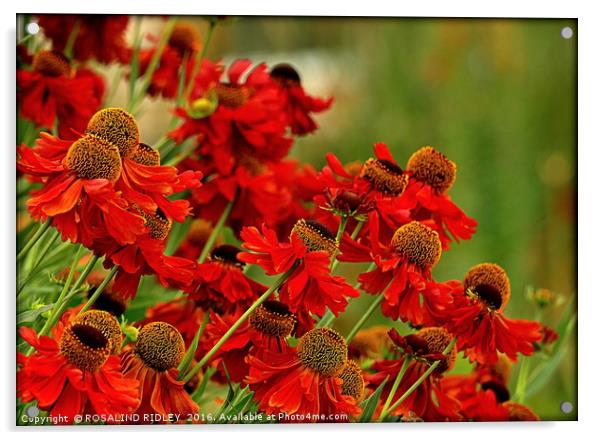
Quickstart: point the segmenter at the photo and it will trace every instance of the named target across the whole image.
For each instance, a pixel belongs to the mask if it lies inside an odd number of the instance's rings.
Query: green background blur
[[[555,327],[576,293],[576,44],[577,22],[573,20],[465,19],[382,19],[247,17],[229,26],[218,28],[209,50],[209,57],[230,60],[239,56],[270,63],[289,62],[298,68],[307,91],[336,97],[331,111],[319,117],[320,131],[297,142],[292,155],[322,168],[325,152],[332,151],[344,161],[364,160],[371,155],[374,141],[385,141],[402,166],[414,149],[431,144],[458,164],[458,176],[451,193],[457,204],[479,222],[477,234],[470,241],[454,246],[445,254],[435,271],[436,279],[460,278],[472,264],[490,260],[503,266],[511,277],[513,296],[505,313],[512,318],[536,318],[536,307],[526,299],[526,289],[548,288],[565,302],[544,312],[543,322]],[[576,341],[573,333],[560,365],[547,385],[525,400],[544,419],[576,419],[576,409],[568,415],[561,413],[560,402],[576,403]],[[363,298],[335,325],[347,332],[371,298]],[[561,37],[562,28],[569,27],[575,32],[571,39]],[[456,369],[465,372],[468,366],[461,362]],[[388,322],[375,316],[373,324]],[[520,364],[516,365],[512,385]]]

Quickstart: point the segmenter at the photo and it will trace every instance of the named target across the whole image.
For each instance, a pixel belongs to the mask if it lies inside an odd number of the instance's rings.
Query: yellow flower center
[[[169,40],[169,45],[177,49],[182,53],[189,52],[195,52],[200,49],[200,35],[198,29],[190,23],[184,22],[178,22],[174,27]]]
[[[153,322],[144,326],[139,332],[134,351],[147,366],[161,372],[177,367],[181,361],[185,353],[185,346],[183,338],[177,329],[171,325],[164,322]]]
[[[73,323],[64,329],[64,331],[59,342],[59,347],[61,352],[69,362],[81,370],[89,372],[97,372],[105,362],[112,351],[112,345],[109,339],[98,329],[89,325]]]
[[[416,335],[426,342],[426,349],[427,353],[442,353],[452,340],[452,336],[444,328],[438,327],[427,327],[418,331]],[[450,370],[454,367],[457,355],[457,348],[454,346],[447,355],[445,359],[441,361],[435,371],[441,374],[446,371]]]
[[[392,239],[391,243],[397,252],[403,256],[410,262],[419,266],[424,269],[430,269],[438,262],[441,256],[442,249],[440,240],[437,232],[417,221],[413,221],[400,227],[395,233]]]
[[[100,331],[104,337],[108,339],[111,343],[112,351],[110,351],[114,354],[121,352],[122,338],[122,333],[119,323],[115,317],[108,312],[100,310],[89,310],[75,317],[72,323],[75,324],[79,324],[92,327]]]
[[[128,157],[138,148],[139,142],[139,130],[136,122],[134,118],[131,114],[120,108],[107,108],[99,111],[93,115],[88,124],[86,131],[110,142],[117,147],[122,158]]]
[[[539,421],[540,419],[538,415],[531,409],[525,405],[514,402],[509,401],[502,404],[508,411],[510,421]]]
[[[187,235],[187,238],[191,243],[199,245],[204,245],[210,236],[213,229],[211,222],[204,219],[195,219],[192,223],[189,231]]]
[[[347,359],[343,370],[338,376],[343,380],[342,389],[342,394],[350,396],[354,398],[358,401],[360,400],[364,393],[364,383],[361,369],[357,363]]]
[[[76,172],[78,177],[86,179],[106,179],[112,182],[116,181],[120,176],[122,167],[120,155],[116,146],[105,140],[93,135],[86,135],[73,143],[70,147],[65,158],[65,165],[70,169]]]
[[[343,370],[347,357],[347,346],[344,339],[340,334],[333,330],[328,328],[323,327],[311,330],[301,337],[297,346],[297,353],[300,360],[303,365],[324,376],[329,377],[333,377],[339,375]]]
[[[150,146],[141,142],[136,149],[132,152],[131,159],[140,164],[148,166],[160,166],[160,153],[156,150],[155,150]]]
[[[210,256],[212,261],[217,262],[224,264],[229,267],[233,267],[241,270],[246,264],[237,258],[238,253],[241,252],[240,249],[232,245],[225,244],[216,247],[211,251]]]
[[[291,313],[286,305],[278,301],[272,300],[268,300],[259,306],[251,315],[249,319],[251,327],[267,335],[275,337],[288,337],[293,331],[297,321],[295,315]]]
[[[453,185],[456,175],[456,164],[431,146],[427,146],[420,149],[413,154],[408,161],[407,168],[412,174],[417,179],[428,184],[438,192],[443,193],[447,191]]]
[[[306,247],[310,251],[327,251],[330,255],[334,255],[337,251],[337,246],[334,235],[324,226],[318,222],[310,220],[300,219],[295,224],[292,229],[291,234],[295,234],[302,239]]]
[[[243,105],[247,102],[251,95],[251,90],[247,88],[223,83],[219,83],[215,88],[215,91],[217,95],[219,103],[227,107],[233,108],[237,108]]]
[[[105,311],[116,317],[121,316],[127,308],[129,301],[118,293],[110,289],[110,283],[103,291],[93,304],[92,309]],[[96,289],[103,280],[96,280],[93,282],[89,282],[90,288],[87,293],[88,298],[92,297]]]
[[[140,213],[145,220],[145,226],[149,229],[149,234],[152,238],[160,240],[164,240],[168,235],[171,229],[173,223],[171,219],[167,218],[163,212],[159,207],[154,214],[150,214],[142,210],[139,210]]]
[[[508,302],[511,293],[509,280],[505,271],[499,265],[491,263],[483,263],[473,266],[466,274],[464,280],[464,286],[468,295],[477,299],[493,310],[502,311]]]
[[[375,189],[387,195],[396,196],[402,193],[406,187],[408,182],[408,177],[404,174],[402,169],[392,162],[385,160],[381,160],[370,158],[365,162],[360,174],[360,176],[369,181]]]
[[[55,77],[63,75],[69,77],[73,77],[73,70],[67,58],[61,52],[46,50],[42,50],[34,55],[32,63],[33,70],[37,71],[45,75]]]
[[[284,87],[287,87],[293,85],[299,85],[301,81],[298,72],[289,64],[283,63],[275,66],[271,69],[270,73],[270,77],[279,84]]]

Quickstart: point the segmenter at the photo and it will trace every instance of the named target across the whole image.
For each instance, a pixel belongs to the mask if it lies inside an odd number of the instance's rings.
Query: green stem
[[[318,327],[327,327],[331,325],[335,318],[335,316],[329,308],[324,315],[318,323]],[[336,238],[337,248],[340,243],[340,240],[344,232],[348,219],[347,217],[343,217],[340,222]],[[356,238],[363,226],[364,222],[358,222],[351,235],[352,240]],[[340,262],[334,255],[330,269],[332,274],[335,272]],[[356,284],[356,289],[358,287]]]
[[[247,320],[251,313],[265,301],[282,285],[294,270],[295,266],[290,269],[281,275],[272,286],[253,303],[240,317],[220,339],[213,347],[186,375],[182,381],[187,382],[197,374],[202,368],[221,347],[243,323]]]
[[[25,256],[28,252],[36,243],[48,228],[50,226],[51,220],[49,217],[44,223],[40,224],[38,228],[33,236],[18,254],[16,258],[17,258],[17,262],[18,261]]]
[[[69,287],[72,281],[79,262],[80,256],[83,246],[79,245],[77,248],[75,255],[68,274],[64,285],[59,295],[51,312],[51,314],[47,321],[46,321],[39,334],[40,336],[47,334],[50,329],[54,324],[56,320],[56,316],[60,308],[60,304],[62,303],[66,296],[68,291],[70,291]],[[27,355],[31,355],[33,351],[33,346],[28,349]]]
[[[410,394],[416,390],[437,367],[440,364],[441,360],[437,360],[427,369],[413,385],[409,387],[406,391],[387,411],[383,411],[381,415],[381,419],[383,419],[389,414],[395,410]],[[454,338],[445,348],[442,353],[444,356],[448,354],[456,343],[457,339],[458,338]]]
[[[170,152],[171,148],[164,152],[165,148],[174,144],[173,140],[167,135],[177,126],[178,118],[174,111],[166,128],[164,131],[165,133],[155,144],[155,149],[161,153]],[[184,56],[180,69],[178,84],[178,91],[176,100],[177,106],[182,106],[184,88],[186,80],[186,74],[189,57],[187,53]]]
[[[190,154],[197,149],[197,144],[191,143],[187,148],[183,149],[168,160],[166,160],[162,165],[169,166],[176,166],[180,162],[190,155]],[[168,152],[165,156],[167,158],[174,152],[173,148],[172,150]],[[182,145],[184,144],[180,144],[180,146]]]
[[[65,45],[64,52],[65,57],[71,60],[73,57],[73,47],[80,29],[81,23],[78,19],[74,25],[72,30]]]
[[[198,260],[199,263],[204,263],[216,240],[221,230],[232,210],[236,199],[236,195],[226,206],[222,214],[218,220],[202,250]]]
[[[50,250],[55,241],[59,238],[60,234],[56,231],[52,230],[50,234],[50,238],[43,246],[39,254],[34,254],[35,260],[32,266],[24,280],[20,284],[18,291],[18,297],[22,290],[25,286],[31,279],[36,273],[40,265]]]
[[[78,314],[81,314],[87,311],[94,303],[100,295],[101,295],[105,288],[112,279],[119,268],[119,266],[115,265],[111,269],[101,283],[95,290],[93,294],[82,308]]]
[[[69,290],[69,286],[70,286],[73,279],[80,259],[80,255],[83,248],[83,245],[80,244],[77,248],[74,257],[68,274],[62,289],[59,296],[54,304],[62,302],[65,296]]]
[[[529,370],[529,357],[524,357],[522,361],[518,376],[517,381],[515,392],[515,398],[517,403],[524,403],[525,396],[526,392],[528,374]]]
[[[155,149],[161,153],[165,153],[165,148],[174,144],[173,140],[167,135],[177,126],[178,118],[177,114],[174,111],[173,113],[167,127],[164,131],[166,133],[155,143]],[[183,101],[184,89],[186,81],[186,74],[189,58],[188,52],[184,56],[180,69],[178,84],[178,89],[176,101],[177,106],[182,106]],[[171,148],[166,151],[169,153]]]
[[[64,311],[70,298],[74,295],[77,290],[85,280],[94,267],[99,258],[97,255],[93,255],[74,284],[69,290],[68,294],[63,294],[63,298],[59,298],[56,302],[51,315],[38,335],[46,335],[50,329],[54,326]]]
[[[317,324],[318,327],[326,327],[330,326],[335,319],[336,318],[330,309],[328,309],[324,315]],[[367,270],[368,271],[374,269],[376,263],[372,263]],[[355,290],[359,289],[361,283],[357,282],[354,287]],[[356,230],[358,229],[356,226]]]
[[[205,391],[207,384],[209,380],[216,370],[216,368],[212,367],[208,367],[204,374],[200,384],[199,385],[196,390],[192,393],[191,397],[195,402],[199,403]]]
[[[197,54],[194,61],[193,70],[187,84],[182,101],[185,102],[188,100],[194,84],[194,79],[198,73],[200,69],[202,61],[206,55],[209,44],[216,26],[216,22],[212,20],[209,24],[209,27],[204,40],[202,49]]]
[[[133,113],[137,112],[139,103],[143,98],[150,85],[153,76],[158,66],[162,54],[167,44],[175,26],[177,19],[176,17],[171,17],[167,22],[164,28],[158,45],[143,76],[141,85],[135,97],[130,104],[129,110]]]
[[[351,234],[351,238],[354,240],[356,239],[359,234],[365,223],[364,221],[358,221],[358,222]]]
[[[210,313],[205,313],[202,321],[189,347],[187,352],[178,366],[179,376],[180,380],[185,374],[187,372],[197,350],[199,341],[209,321]]]
[[[411,359],[409,356],[405,356],[404,362],[395,380],[381,411],[381,415],[378,422],[382,422],[383,421],[395,395],[403,377],[409,366]]]
[[[349,333],[346,338],[347,343],[349,344],[365,323],[380,304],[384,298],[384,294],[380,293],[375,297],[373,301],[368,308],[357,322]]]
[[[348,217],[341,217],[337,233],[335,240],[337,248],[338,249],[341,239],[348,221]],[[330,268],[331,272],[334,272],[340,262],[336,257],[338,252],[337,250],[333,255],[331,261]]]

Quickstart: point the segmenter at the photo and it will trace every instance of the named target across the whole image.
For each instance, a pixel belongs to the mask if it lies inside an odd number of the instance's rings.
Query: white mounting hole
[[[560,406],[561,411],[566,414],[570,414],[573,410],[573,405],[571,402],[565,401],[566,402],[562,402]]]
[[[40,29],[39,25],[35,22],[31,22],[27,24],[26,29],[26,30],[29,34],[34,35],[38,33]]]
[[[561,31],[561,35],[564,39],[568,39],[572,38],[573,34],[573,29],[570,27],[563,27]]]

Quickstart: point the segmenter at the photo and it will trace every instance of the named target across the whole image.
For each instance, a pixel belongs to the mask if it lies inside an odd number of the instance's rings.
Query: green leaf
[[[388,376],[380,385],[367,399],[363,401],[360,405],[364,410],[358,422],[361,423],[368,423],[372,422],[373,417],[377,407],[380,396],[385,386],[388,381]]]
[[[179,374],[181,379],[185,376],[188,371],[198,347],[199,341],[202,334],[208,322],[209,314],[207,313],[204,318],[203,322],[199,327],[185,355],[182,360],[178,366]]]
[[[54,302],[53,304],[49,304],[36,309],[32,310],[25,311],[19,314],[16,321],[17,325],[29,322],[34,322],[39,316],[41,314],[48,310],[52,309],[54,306]]]
[[[576,315],[574,314],[565,324],[563,323],[559,329],[559,338],[549,359],[544,364],[540,364],[537,369],[534,370],[528,381],[529,385],[525,393],[525,399],[536,393],[547,384],[552,377],[554,372],[560,364],[564,357],[568,348],[566,343],[569,339],[568,337],[571,333],[576,323]]]
[[[233,402],[233,403],[225,412],[226,415],[232,416],[240,414],[245,408],[255,393],[251,392],[239,398],[237,402]]]
[[[202,380],[197,389],[192,393],[191,397],[196,403],[200,404],[200,401],[204,393],[210,378],[216,370],[214,367],[209,367],[205,372],[203,376]]]

